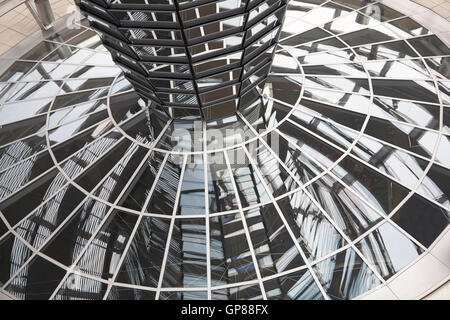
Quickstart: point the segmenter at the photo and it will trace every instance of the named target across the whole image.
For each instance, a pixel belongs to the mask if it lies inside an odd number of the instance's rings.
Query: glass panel
[[[423,56],[437,56],[450,55],[450,50],[437,36],[434,35],[430,36],[422,37],[410,39],[407,41]]]
[[[85,115],[95,113],[106,109],[106,105],[107,101],[103,99],[86,103],[72,107],[62,109],[58,111],[51,113],[49,117],[48,124],[48,128],[53,128],[68,122],[73,121]]]
[[[375,95],[391,97],[410,100],[414,100],[432,103],[439,103],[434,84],[431,82],[423,81],[401,80],[388,80],[372,79],[373,90]]]
[[[323,208],[344,233],[345,232],[351,239],[355,239],[373,226],[383,218],[380,215],[361,199],[351,192],[335,179],[327,175],[310,185],[308,190],[312,196]],[[370,201],[370,199],[363,198]]]
[[[368,70],[372,76],[377,77],[381,77],[399,79],[418,79],[418,80],[430,78],[429,74],[426,68],[420,60],[403,60],[399,61],[394,61],[380,62],[366,63],[365,65]]]
[[[159,299],[162,300],[207,300],[207,292],[205,291],[172,291],[168,292],[162,291],[161,290]]]
[[[84,117],[78,120],[60,126],[55,129],[49,130],[48,134],[50,143],[50,145],[63,142],[71,138],[80,133],[83,133],[83,131],[96,125],[98,126],[100,130],[105,129],[109,126],[109,120],[101,121],[107,117],[107,113],[104,111],[101,112],[90,117]],[[98,130],[96,133],[99,134]]]
[[[307,113],[311,115],[316,115],[326,120],[330,119],[331,120],[354,130],[360,131],[366,117],[366,115],[335,107],[330,105],[324,104],[306,99],[302,99],[299,107],[301,110],[296,110],[291,117],[295,122],[302,123],[307,127],[311,121],[311,116],[305,116],[304,113]],[[345,96],[343,96],[339,102],[349,109],[354,109],[351,107],[346,106],[351,105],[354,101],[345,101]],[[326,93],[324,97],[327,97]],[[364,101],[366,99],[360,99]]]
[[[377,141],[363,136],[359,140],[352,153],[356,154],[359,158],[381,170],[385,174],[389,175],[409,188],[414,189],[419,180],[425,173],[425,169],[427,168],[428,162],[412,155]]]
[[[387,120],[395,120],[432,129],[439,130],[439,106],[437,105],[428,104],[406,101],[395,99],[391,99],[375,97],[372,109],[372,114],[377,117],[383,118]]]
[[[208,157],[208,185],[209,209],[210,213],[213,213],[238,209],[237,201],[231,179],[230,173],[225,162],[224,153],[211,153]]]
[[[365,77],[366,73],[364,70],[363,66],[359,64],[354,63],[352,64],[321,65],[315,66],[307,66],[303,67],[304,73],[308,75],[328,75],[360,77]]]
[[[56,192],[67,183],[64,177],[59,173],[57,169],[53,169],[48,173],[37,179],[11,196],[6,200],[0,204],[0,209],[10,224],[14,225],[27,215],[29,213],[43,202],[51,197]],[[5,190],[10,191],[12,190],[2,189]]]
[[[237,213],[210,218],[210,219],[211,277],[211,286],[217,286],[256,279],[256,274],[254,265],[252,261],[252,256],[247,241],[240,213]]]
[[[88,278],[75,274],[70,274],[67,278],[64,283],[53,298],[55,300],[102,300],[107,288],[107,284],[101,282],[93,279]]]
[[[92,191],[97,185],[109,172],[112,169],[116,166],[124,159],[121,158],[128,154],[133,147],[130,147],[130,140],[122,140],[119,144],[114,147],[108,154],[97,161],[82,174],[75,182],[83,188],[88,191]]]
[[[389,223],[385,223],[378,228],[357,244],[358,248],[371,264],[375,265],[377,270],[386,280],[401,270],[418,257],[423,251],[422,249]]]
[[[40,116],[17,122],[15,122],[12,124],[7,124],[0,126],[0,145],[4,145],[26,137],[43,131],[45,127],[46,119],[45,114]]]
[[[228,157],[230,160],[231,170],[234,177],[237,189],[241,203],[243,208],[260,203],[268,202],[270,199],[261,182],[256,172],[254,167],[250,164],[244,151],[241,148],[228,151]]]
[[[292,46],[296,46],[305,43],[311,42],[320,39],[325,38],[330,36],[330,34],[320,28],[315,28],[304,32],[284,39],[280,41],[280,44],[283,45]]]
[[[6,232],[8,232],[8,228],[5,223],[1,220],[0,221],[0,237],[3,237]]]
[[[418,191],[441,204],[446,207],[450,210],[450,203],[449,199],[450,193],[450,184],[447,182],[450,181],[450,170],[435,164],[431,166],[431,167],[418,190]]]
[[[297,103],[300,97],[301,89],[300,82],[302,78],[296,75],[290,76],[283,76],[269,75],[265,81],[265,85],[264,90],[269,90],[271,98],[277,99],[283,102],[293,106]],[[289,107],[283,106],[279,106],[280,109],[290,110]]]
[[[217,290],[213,290],[211,293],[212,300],[262,300],[262,296],[261,291],[259,285],[245,285],[231,288]]]
[[[183,121],[177,120],[172,122],[163,135],[157,145],[157,148],[173,151],[184,152],[195,152],[202,151],[203,147],[203,142],[202,125],[200,121]]]
[[[102,89],[98,89],[71,93],[63,95],[58,95],[55,99],[52,106],[52,110],[60,109],[68,106],[77,104],[85,102],[94,99],[103,98],[108,92],[108,88],[104,88]]]
[[[2,82],[13,81],[17,81],[19,80],[32,69],[35,64],[34,62],[27,62],[17,61],[15,62],[11,61],[12,64],[8,67],[4,73],[0,75],[0,81]],[[1,60],[2,64],[7,62],[3,60]]]
[[[234,145],[242,143],[254,137],[254,135],[245,123],[239,118],[235,115],[206,122],[206,126],[207,130],[206,133],[207,145],[207,149],[210,150],[220,149],[233,146]]]
[[[97,187],[93,193],[93,195],[108,202],[114,203],[118,200],[118,198],[121,193],[123,198],[124,187],[128,186],[130,177],[132,177],[136,170],[140,168],[141,163],[148,151],[148,150],[141,147],[135,148],[122,159],[104,181]]]
[[[30,257],[32,253],[30,249],[22,242],[17,238],[10,234],[3,238],[0,242],[0,285],[3,286],[22,266]]]
[[[365,45],[365,44],[381,42],[392,40],[398,36],[394,35],[391,30],[386,27],[382,25],[379,25],[371,28],[367,28],[349,33],[343,35],[339,38],[348,44],[348,45],[353,46]],[[357,28],[360,28],[365,25],[358,24]],[[366,17],[362,19],[367,19]]]
[[[160,275],[163,258],[170,226],[170,220],[148,217],[143,217],[132,240],[129,248],[116,279],[117,282],[125,283],[135,285],[152,287],[157,288]],[[117,292],[118,297],[131,295],[133,292]],[[118,290],[125,288],[116,288]]]
[[[450,137],[443,135],[440,140],[438,148],[435,157],[435,161],[444,166],[448,168],[450,168],[450,154],[448,151],[450,147]]]
[[[149,291],[132,288],[122,287],[116,286],[112,286],[111,290],[107,298],[107,300],[154,300],[156,295],[154,291]]]
[[[188,215],[195,214],[197,215],[205,213],[205,192],[204,169],[202,155],[197,156],[189,156],[184,173],[183,180],[181,187],[178,206],[177,213],[183,215]]]
[[[298,58],[299,62],[303,65],[312,65],[331,64],[352,63],[354,59],[354,55],[353,51],[349,50],[339,50],[341,51],[336,51],[321,53],[317,53],[305,56],[303,56]]]
[[[303,260],[297,248],[294,243],[274,206],[271,204],[247,211],[246,210],[245,215],[250,235],[262,277],[269,276],[298,267],[304,264]]]
[[[39,248],[52,234],[72,213],[75,213],[75,209],[84,199],[86,195],[81,192],[73,186],[67,186],[40,206],[30,215],[24,220],[20,224],[15,230],[20,236],[35,248]],[[19,217],[15,217],[16,221]]]
[[[313,261],[329,254],[345,245],[345,241],[334,227],[311,200],[304,192],[299,192],[290,195],[278,201],[278,205],[294,235],[302,248],[303,251],[309,260]]]
[[[398,211],[391,219],[426,247],[430,246],[448,225],[450,222],[450,213],[447,211],[433,204],[417,195],[413,195]]]
[[[3,125],[19,121],[38,115],[45,113],[48,109],[52,101],[52,98],[48,98],[46,99],[40,99],[28,101],[22,101],[18,102],[8,103],[4,105],[0,108],[0,115],[1,119],[0,121],[0,125]]]
[[[173,228],[164,276],[162,284],[163,287],[207,287],[206,256],[206,228],[204,219],[176,219]]]
[[[356,253],[353,249],[348,249],[348,250],[341,252],[334,256],[321,262],[314,266],[314,269],[324,289],[329,297],[334,300],[342,300],[354,298],[364,293],[381,284],[381,282],[369,268]]]
[[[0,200],[5,198],[20,188],[39,176],[40,176],[52,168],[53,162],[49,152],[45,151],[28,159],[28,160],[23,161],[7,170],[0,173]]]
[[[292,58],[291,54],[285,51],[281,51],[283,52],[276,52],[274,56],[271,71],[273,73],[291,73],[296,74],[300,72],[299,66],[297,62]]]
[[[322,145],[329,144],[334,147],[335,145],[345,150],[350,148],[353,141],[357,136],[357,132],[353,131],[350,131],[348,127],[340,125],[334,122],[320,119],[319,117],[299,111],[295,111],[290,118],[295,124],[302,128],[308,129],[326,141],[324,142],[320,141],[319,138],[315,138],[310,132],[304,132],[308,140],[317,140]],[[362,125],[364,119],[360,116],[356,116],[354,121],[352,124],[357,127]],[[342,114],[338,117],[343,120]],[[338,110],[336,107],[334,110]],[[340,112],[336,112],[338,115]],[[299,129],[300,132],[303,129]]]
[[[129,238],[136,223],[137,219],[136,215],[118,211],[114,211],[103,224],[101,228],[95,237],[89,245],[81,258],[77,264],[79,270],[107,280],[111,279],[119,266],[119,262],[127,244]]]
[[[269,189],[275,197],[279,196],[287,192],[292,191],[299,187],[299,186],[269,150],[262,144],[260,140],[253,142],[248,145],[248,150],[262,175],[265,182]]]
[[[11,166],[29,157],[31,157],[37,153],[40,152],[46,148],[46,141],[44,135],[36,135],[25,139],[14,142],[0,149],[0,172]]]
[[[377,173],[373,170],[358,162],[350,157],[346,157],[332,171],[343,181],[362,196],[370,201],[377,208],[382,212],[389,213],[408,195],[408,190],[397,183]]]
[[[65,161],[60,165],[67,175],[72,178],[76,177],[81,172],[90,164],[95,162],[104,155],[107,151],[111,151],[111,149],[116,143],[119,138],[119,134],[115,131],[110,134],[108,134],[103,137],[95,139],[91,136],[85,140],[95,140],[89,144],[86,143],[86,147],[82,146],[85,141],[83,141],[83,137],[77,137],[74,141],[70,141],[59,146],[58,150],[58,156],[64,159],[65,153],[67,151],[71,152],[72,147],[76,148],[85,147],[77,152],[71,157]],[[123,139],[119,144],[119,148],[125,142],[130,143]]]
[[[176,199],[183,162],[180,156],[170,155],[161,173],[147,207],[146,212],[169,215],[172,215]]]
[[[341,77],[333,77],[311,76],[307,76],[304,82],[304,86],[310,88],[340,90],[338,91],[351,92],[365,94],[369,94],[368,88],[369,88],[368,80],[366,79],[351,78]]]
[[[370,60],[398,59],[410,58],[417,57],[417,55],[413,49],[404,41],[393,41],[379,44],[362,46],[354,49],[360,58]]]
[[[10,283],[5,290],[22,300],[45,300],[49,298],[64,276],[66,271],[52,263],[38,256],[37,256],[24,268],[19,273]]]
[[[256,89],[254,89],[245,94],[240,101],[241,103],[240,112],[259,134],[274,128],[284,119],[292,109],[292,107],[285,106],[276,101],[269,99],[265,99],[260,96]]]
[[[133,188],[125,194],[123,202],[120,203],[121,206],[138,211],[141,211],[148,197],[157,175],[161,167],[162,162],[164,158],[164,154],[155,151],[150,154],[140,172],[136,175],[135,179],[135,183]]]
[[[264,286],[268,300],[323,300],[324,298],[321,292],[310,273],[307,269],[277,278],[269,280],[264,282]]]
[[[90,238],[94,235],[106,216],[109,210],[108,206],[101,202],[88,199],[82,206],[62,228],[58,233],[52,236],[52,238],[44,248],[43,253],[49,256],[67,266],[71,265],[78,257]]]
[[[341,157],[342,153],[336,149],[332,148],[332,147],[311,135],[301,129],[297,126],[290,122],[286,121],[279,128],[280,132],[286,135],[287,138],[294,143],[316,161],[325,167],[329,167],[337,160]]]
[[[414,36],[425,35],[429,33],[429,30],[428,30],[412,19],[410,18],[404,18],[393,21],[390,22],[390,28],[391,28],[401,35],[405,37]]]
[[[438,136],[436,132],[424,130],[420,128],[405,125],[375,118],[371,118],[369,121],[365,130],[365,134],[366,134],[409,151],[429,158],[433,152],[435,145],[437,142]]]
[[[120,132],[114,131],[107,132],[111,128],[105,122],[93,127],[73,136],[68,140],[57,145],[52,148],[53,153],[57,161],[61,162],[79,150],[85,148],[77,154],[82,159],[91,159],[90,162],[94,161],[93,160],[92,156],[96,157],[98,156],[116,142],[121,136]],[[74,156],[71,161],[77,162]],[[88,156],[86,150],[89,154],[93,154]]]

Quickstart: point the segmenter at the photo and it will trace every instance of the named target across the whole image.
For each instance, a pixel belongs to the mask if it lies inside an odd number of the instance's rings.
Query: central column
[[[262,87],[269,72],[280,33],[288,0],[107,0],[76,0],[79,7],[87,14],[91,25],[99,34],[105,46],[111,53],[114,60],[123,70],[125,75],[140,96],[150,102],[168,109],[171,114],[196,115],[206,119],[219,118],[233,113],[241,107],[254,101],[256,87]]]

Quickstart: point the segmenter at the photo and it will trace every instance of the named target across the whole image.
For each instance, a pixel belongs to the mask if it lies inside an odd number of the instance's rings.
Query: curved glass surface
[[[449,62],[450,50],[437,37],[410,18],[377,2],[342,0],[290,0],[268,81],[241,97],[244,105],[232,116],[204,121],[187,113],[174,114],[143,102],[113,61],[96,34],[85,23],[69,25],[13,58],[9,55],[0,56],[0,288],[20,299],[353,299],[386,283],[422,256],[449,226],[450,124]]]

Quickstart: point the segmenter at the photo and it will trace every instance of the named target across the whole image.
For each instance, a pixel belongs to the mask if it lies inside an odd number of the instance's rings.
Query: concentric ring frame
[[[437,288],[448,281],[450,277],[450,258],[449,254],[450,232],[450,226],[447,226],[438,238],[427,248],[422,246],[424,253],[399,272],[386,281],[380,276],[381,285],[377,286],[355,298],[357,299],[419,299],[434,291]],[[416,20],[436,35],[449,46],[450,42],[450,23],[428,10],[415,4],[408,0],[403,1],[385,0],[384,4]],[[399,204],[397,209],[401,207],[409,198],[415,194],[421,183],[434,161],[442,135],[445,135],[439,130],[433,154],[430,162],[422,177],[419,178],[414,188],[408,188],[410,194]],[[348,244],[338,250],[332,252],[305,266],[298,268],[300,270],[308,268],[312,265],[325,260],[335,254],[351,248],[355,249],[355,243],[364,237],[364,235],[355,240],[348,240]],[[12,57],[15,52],[22,52],[22,48],[31,48],[30,42],[41,41],[39,32],[34,35],[20,44],[10,52],[6,58],[11,54]],[[323,172],[317,178],[323,176],[327,173],[332,174],[331,170],[345,157],[350,155],[351,149],[355,146],[359,139],[355,139],[351,146],[346,150],[341,148],[343,152],[342,157],[331,166],[326,168],[322,168]],[[137,144],[149,149],[167,153],[167,150],[155,149],[158,139],[149,146],[140,143],[130,136],[116,123],[114,123],[117,129],[125,136]],[[365,236],[387,221],[393,222],[388,219],[395,214],[397,210],[393,210],[389,215],[375,226],[365,233]],[[280,123],[286,120],[296,109],[299,102],[303,97],[304,89],[303,85],[296,103],[292,108],[288,115]],[[110,119],[114,121],[114,117],[111,112],[109,101],[112,93],[111,88],[107,94],[108,104],[108,112]],[[63,173],[67,181],[73,183],[73,179],[68,176],[61,167],[57,164],[59,171]],[[259,284],[263,288],[261,277],[257,280],[248,281],[248,284]],[[5,290],[7,283],[0,289],[5,295],[5,297],[14,298]],[[442,116],[444,105],[441,98],[440,103],[441,114],[440,127],[442,130]],[[230,149],[246,145],[252,140],[248,140],[239,145],[227,148]],[[173,291],[177,290],[182,291],[192,291],[192,288],[174,288]],[[56,28],[65,26],[65,21],[59,20]],[[363,125],[361,131],[355,133],[361,138],[366,125]],[[251,207],[243,208],[242,205],[238,211],[243,215],[244,210],[248,210]],[[133,212],[139,214],[139,219],[148,214],[141,212]],[[301,187],[293,192],[305,190],[305,186],[299,183]],[[93,194],[80,190],[92,198],[96,198]],[[370,117],[370,108],[365,121],[367,123]],[[260,136],[255,132],[256,136],[253,140],[259,140]],[[244,116],[239,116],[243,122],[247,122]],[[204,154],[214,152],[209,150],[198,154]],[[54,263],[62,267],[60,263],[49,258]],[[242,283],[225,286],[228,287],[242,285]],[[231,210],[217,214],[230,214]],[[283,273],[289,274],[295,271],[289,270]],[[161,288],[161,283],[157,289],[157,296]],[[46,129],[47,143],[49,143],[48,132]],[[178,218],[193,218],[193,216],[177,217]],[[272,196],[269,203],[276,202]],[[211,286],[208,289],[208,297],[210,297]],[[96,280],[105,282],[105,280],[92,277]],[[278,131],[280,124],[272,130]],[[39,251],[30,246],[28,247],[33,251]],[[437,81],[435,77],[433,81],[436,87]],[[65,267],[68,276],[70,269]],[[91,277],[84,273],[80,273],[80,275]],[[57,162],[53,154],[53,160],[56,164]],[[17,238],[19,236],[14,230],[14,234]],[[270,193],[268,188],[265,184],[265,189]],[[275,199],[283,198],[286,194]],[[7,222],[5,218],[2,216],[3,221]],[[266,297],[263,289],[263,298]],[[48,119],[50,111],[46,114]],[[72,270],[73,274],[79,272]],[[212,217],[207,212],[207,217]],[[108,282],[109,287],[113,282]],[[342,50],[351,48],[348,46]],[[379,170],[377,170],[381,174],[385,174]],[[261,206],[261,203],[253,207]],[[114,203],[113,205],[110,211],[114,209]],[[39,257],[44,254],[38,253]],[[122,259],[126,256],[123,253]],[[280,103],[287,105],[285,103],[278,101]],[[421,244],[416,239],[416,243]],[[50,153],[53,149],[49,148]],[[175,220],[174,216],[170,219]],[[327,298],[326,293],[323,297]],[[286,51],[289,53],[289,47]],[[371,97],[373,100],[373,91]],[[222,150],[213,150],[216,152]],[[359,62],[364,65],[363,61]],[[247,125],[252,128],[251,124]],[[99,197],[97,200],[102,201]],[[300,75],[304,78],[304,74]],[[341,180],[335,176],[337,180]],[[235,181],[234,188],[236,190]],[[433,199],[426,198],[431,201]]]
[[[407,268],[393,277],[392,282],[368,292],[358,297],[361,299],[375,300],[380,299],[421,299],[432,293],[450,280],[450,275],[434,278],[434,276],[427,272],[428,268],[433,264],[436,258],[443,262],[449,268],[450,257],[448,253],[450,241],[450,225],[445,230],[430,248],[429,254],[422,256],[415,261]],[[432,11],[421,6],[409,0],[405,1],[385,0],[384,3],[390,7],[410,17],[434,33],[448,46],[450,46],[450,23],[446,20]],[[411,283],[418,278],[423,278],[424,282],[424,286],[420,288],[412,288]],[[395,286],[397,295],[393,296],[391,286]],[[412,290],[412,292],[407,291]]]

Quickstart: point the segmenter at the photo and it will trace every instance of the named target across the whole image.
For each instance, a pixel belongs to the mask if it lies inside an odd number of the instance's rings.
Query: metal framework
[[[180,152],[166,142],[175,126],[193,122],[170,118],[163,114],[159,122],[148,122],[161,114],[153,113],[140,101],[89,28],[62,30],[59,37],[42,39],[40,56],[23,53],[23,47],[16,47],[18,60],[2,75],[5,86],[2,90],[0,140],[0,291],[22,299],[351,299],[383,291],[383,298],[416,298],[449,277],[446,245],[450,233],[448,192],[450,131],[447,116],[450,109],[448,74],[449,49],[429,30],[400,14],[358,20],[358,31],[346,27],[339,33],[340,19],[354,18],[368,8],[345,9],[334,1],[322,1],[319,6],[283,27],[284,35],[266,84],[275,95],[267,97],[269,107],[244,108],[222,121],[202,121],[202,151]],[[220,148],[207,142],[213,124],[247,127],[253,132],[253,138]],[[331,20],[300,29],[301,22],[328,12],[336,12]],[[249,164],[237,168],[231,159],[234,152],[244,154]],[[276,151],[268,134],[278,134],[281,147]],[[360,21],[370,21],[369,33]],[[223,155],[226,163],[211,161]],[[255,144],[260,147],[255,155],[250,152]],[[291,6],[289,16],[294,16],[296,8]],[[189,158],[199,156],[194,164]],[[296,78],[296,86],[288,86]],[[174,164],[174,157],[183,160]]]
[[[171,109],[172,115],[183,114],[199,115],[207,119],[216,118],[233,113],[243,104],[248,103],[251,95],[247,95],[251,90],[265,81],[269,72],[287,6],[287,0],[222,0],[218,1],[204,0],[189,1],[183,0],[145,1],[99,0],[77,0],[78,6],[87,13],[91,25],[100,35],[104,44],[112,54],[114,61],[119,64],[140,96],[157,104]]]

